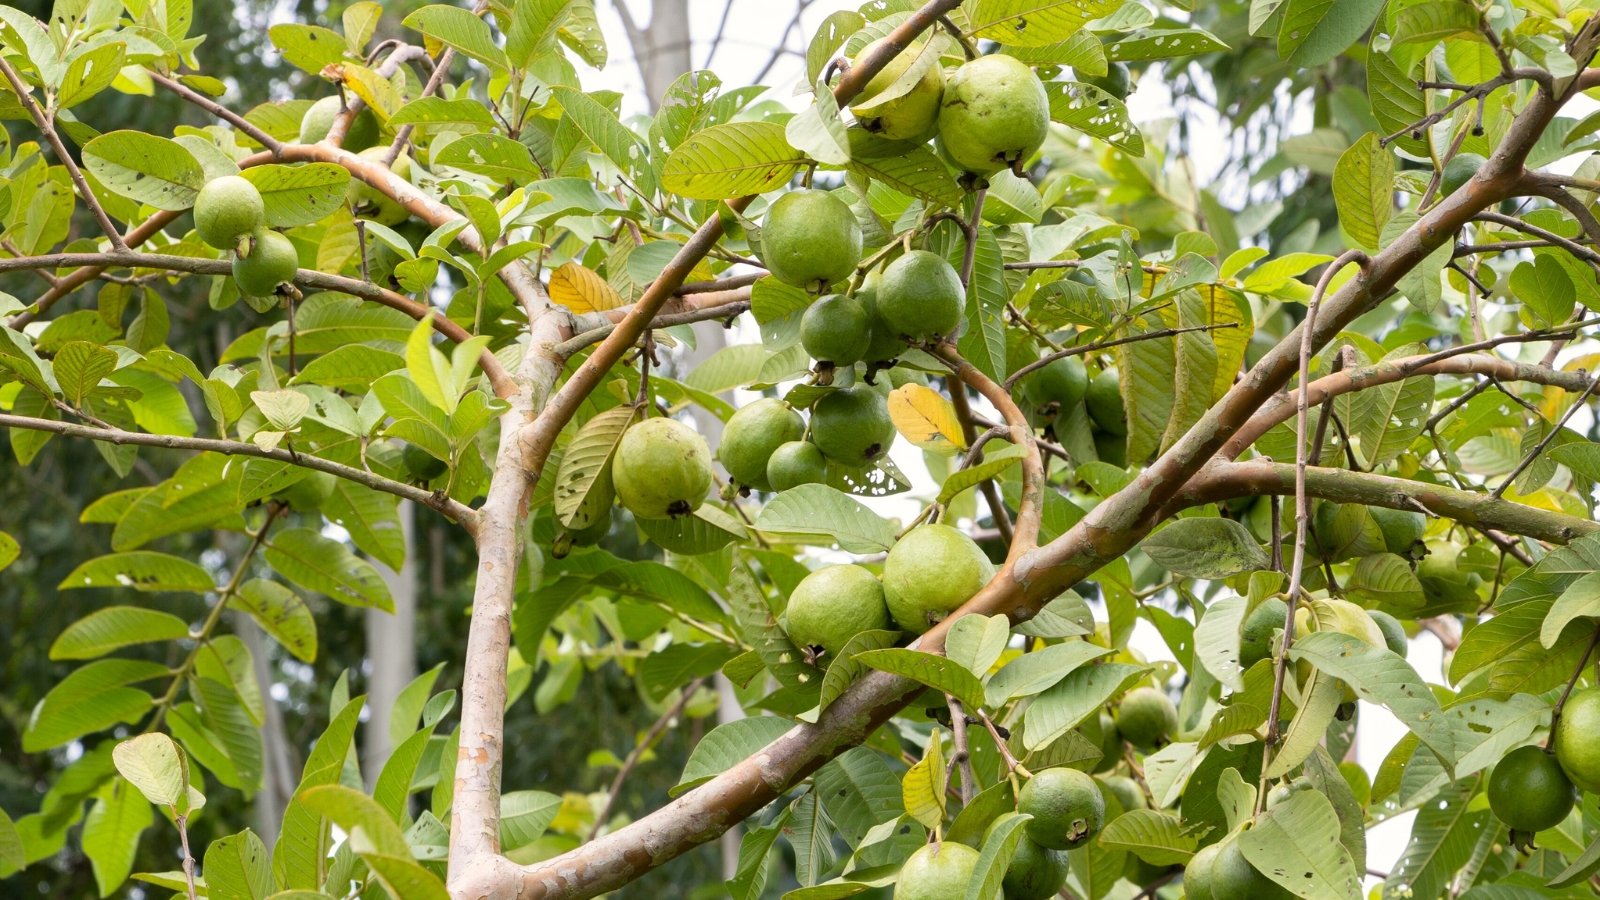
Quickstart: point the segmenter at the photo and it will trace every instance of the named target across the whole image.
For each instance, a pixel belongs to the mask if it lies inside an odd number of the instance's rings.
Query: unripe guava
[[[1099,773],[1111,770],[1123,758],[1123,743],[1114,718],[1108,711],[1101,709],[1096,716],[1084,723],[1080,728],[1081,733],[1101,751],[1101,757],[1093,768],[1094,772]]]
[[[342,108],[339,96],[331,96],[319,99],[308,108],[302,119],[298,142],[303,144],[318,143],[326,138]],[[343,149],[358,153],[373,146],[379,137],[379,126],[373,110],[364,107],[353,119],[341,143]]]
[[[1426,527],[1426,517],[1420,512],[1390,509],[1382,507],[1370,507],[1368,511],[1371,517],[1377,524],[1383,536],[1386,551],[1408,559],[1413,559],[1420,555],[1420,547]]]
[[[1211,896],[1216,900],[1293,900],[1296,896],[1256,869],[1244,856],[1237,839],[1225,841],[1213,860],[1211,868]]]
[[[1132,80],[1130,68],[1123,62],[1113,62],[1109,64],[1107,74],[1100,76],[1091,76],[1075,72],[1078,81],[1098,87],[1119,100],[1125,100],[1131,91]]]
[[[1088,384],[1084,397],[1086,408],[1093,423],[1103,432],[1120,437],[1128,434],[1126,411],[1120,391],[1120,379],[1116,368],[1107,368],[1094,377]]]
[[[1141,687],[1128,692],[1118,704],[1115,718],[1120,736],[1141,749],[1150,750],[1165,742],[1177,730],[1178,724],[1176,707],[1165,692],[1151,687]]]
[[[1379,524],[1370,517],[1368,509],[1357,504],[1341,504],[1324,500],[1315,500],[1313,504],[1313,535],[1315,542],[1306,549],[1316,552],[1317,557],[1329,562],[1338,562],[1383,551],[1385,547]]]
[[[773,276],[788,284],[819,294],[828,285],[850,276],[861,257],[863,238],[859,223],[846,203],[827,191],[806,189],[787,192],[772,204],[765,217],[760,236],[761,259]]]
[[[1055,850],[1068,850],[1085,845],[1097,835],[1105,820],[1105,801],[1094,778],[1078,770],[1059,767],[1036,772],[1023,786],[1017,797],[1017,811],[1033,816],[1024,826],[1029,838],[1043,847]]]
[[[927,140],[935,130],[944,89],[944,75],[936,59],[915,83],[894,96],[887,96],[886,92],[909,71],[917,60],[917,53],[906,51],[898,54],[867,83],[851,107],[862,127],[867,131],[891,140]],[[857,54],[858,59],[866,57],[885,42],[885,38],[870,43]]]
[[[1574,692],[1568,700],[1556,730],[1554,749],[1562,769],[1573,783],[1587,792],[1600,794],[1600,724],[1600,687],[1591,686]]]
[[[242,176],[229,175],[216,178],[206,183],[197,196],[193,208],[196,232],[204,242],[218,249],[235,250],[242,239],[264,226],[265,220],[264,201],[257,188]]]
[[[772,490],[767,475],[767,468],[774,451],[782,444],[800,439],[804,432],[804,419],[784,401],[773,398],[762,398],[736,411],[726,425],[718,452],[722,465],[737,484],[764,490]]]
[[[291,240],[279,232],[263,230],[254,235],[249,256],[236,256],[232,265],[233,277],[241,293],[247,296],[265,297],[274,294],[279,285],[292,280],[298,269],[298,253]]]
[[[963,900],[980,856],[977,851],[965,845],[947,841],[923,846],[906,859],[898,875],[893,894],[894,900]]]
[[[830,391],[813,406],[811,423],[812,440],[823,455],[844,465],[860,468],[885,454],[893,440],[895,432],[884,397],[869,387],[860,386]]]
[[[875,271],[866,280],[856,296],[869,319],[869,344],[862,358],[869,363],[880,363],[894,359],[904,350],[905,344],[898,334],[878,313],[877,291],[880,275]]]
[[[890,624],[881,583],[870,571],[858,565],[830,565],[810,573],[792,590],[785,613],[788,637],[799,647],[821,647],[831,656],[837,656],[848,641],[862,631],[890,629]]]
[[[419,445],[407,442],[402,452],[402,463],[408,474],[415,482],[428,483],[442,475],[448,470],[447,462],[436,457]]]
[[[821,451],[809,441],[793,440],[783,444],[774,450],[766,465],[766,479],[772,491],[784,491],[803,484],[824,482],[826,475],[826,461]]]
[[[1124,812],[1149,808],[1149,802],[1144,793],[1133,779],[1122,775],[1104,775],[1097,778],[1103,788],[1115,798]]]
[[[1446,165],[1441,176],[1440,197],[1445,197],[1454,193],[1466,184],[1488,161],[1484,156],[1473,153],[1457,153]]]
[[[938,141],[945,154],[960,168],[981,177],[1019,165],[1041,147],[1049,131],[1049,101],[1043,84],[1028,65],[1010,56],[995,54],[966,62],[947,81],[938,121]]]
[[[961,323],[964,306],[964,293],[958,273],[943,257],[929,251],[915,250],[904,254],[884,270],[876,290],[876,312],[897,336],[919,340],[952,334]]]
[[[1070,869],[1068,853],[1042,846],[1024,834],[1017,844],[1014,856],[1008,866],[1002,882],[1004,900],[1053,900],[1064,885]]]
[[[844,295],[835,294],[822,297],[807,307],[801,318],[800,335],[803,348],[813,359],[839,366],[849,366],[860,360],[871,343],[870,321],[867,313],[857,299]]]
[[[1093,431],[1092,438],[1098,459],[1111,465],[1124,469],[1128,464],[1126,436],[1099,431]]]
[[[333,493],[337,485],[337,476],[315,469],[306,476],[277,492],[274,497],[298,512],[314,512],[320,509],[323,504]]]
[[[945,524],[924,524],[913,528],[897,541],[889,552],[884,566],[883,581],[889,611],[901,628],[920,635],[973,596],[993,577],[995,568],[979,546],[964,532]]]
[[[1089,383],[1086,367],[1080,357],[1067,357],[1054,360],[1026,376],[1021,383],[1022,395],[1026,403],[1037,412],[1053,405],[1057,411],[1069,410],[1083,400]]]
[[[1246,670],[1272,655],[1272,639],[1275,632],[1283,628],[1287,614],[1287,604],[1279,598],[1269,598],[1261,603],[1245,617],[1240,634],[1240,667]]]
[[[1379,610],[1367,610],[1367,614],[1378,627],[1384,638],[1385,646],[1391,651],[1402,657],[1408,656],[1409,640],[1403,626],[1397,618],[1386,612]]]
[[[713,479],[710,451],[704,439],[689,426],[669,418],[649,418],[627,429],[617,447],[612,468],[613,483],[619,501],[636,516],[643,519],[663,519],[689,515],[701,505]]]
[[[1564,772],[1555,755],[1538,746],[1529,745],[1514,749],[1496,764],[1490,776],[1487,791],[1489,803],[1496,816],[1514,830],[1533,833],[1552,828],[1564,821],[1575,805],[1574,785]]]
[[[409,212],[405,207],[374,187],[359,179],[352,178],[347,189],[347,202],[362,216],[389,226],[397,225],[407,220]],[[400,154],[389,167],[394,174],[403,180],[409,180],[412,168],[411,159],[404,154]],[[389,147],[371,147],[358,154],[363,158],[382,165]]]
[[[1480,575],[1459,568],[1459,558],[1463,549],[1462,545],[1446,540],[1431,540],[1426,543],[1427,554],[1418,564],[1416,574],[1423,591],[1426,607],[1433,614],[1450,611],[1475,609],[1479,601],[1478,587],[1482,582]]]
[[[1185,866],[1182,882],[1185,900],[1214,900],[1215,896],[1213,889],[1213,866],[1221,848],[1221,844],[1212,844],[1201,848],[1194,854]]]

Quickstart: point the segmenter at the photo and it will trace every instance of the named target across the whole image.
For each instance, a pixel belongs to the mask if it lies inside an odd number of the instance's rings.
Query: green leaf
[[[331,842],[328,830],[320,815],[296,800],[291,800],[285,810],[279,839],[273,849],[273,873],[279,889],[315,889],[321,885],[319,873],[323,872]],[[296,794],[311,787],[337,783],[352,745],[352,741],[364,702],[358,698],[345,704],[335,715],[308,755]]]
[[[856,659],[872,668],[911,679],[934,689],[953,696],[971,709],[981,708],[984,699],[983,686],[976,676],[952,659],[917,650],[902,648],[888,648],[857,653]]]
[[[117,724],[137,721],[154,704],[149,694],[126,685],[169,675],[168,667],[152,662],[118,659],[108,659],[92,662],[70,673],[51,689],[34,709],[23,738],[23,749],[27,752],[43,751]]]
[[[614,496],[610,473],[610,463],[623,434],[638,418],[639,410],[631,405],[622,405],[602,412],[585,422],[562,455],[554,488],[553,509],[562,525],[573,530],[583,530],[605,516],[609,516]]]
[[[992,676],[986,686],[986,697],[989,708],[997,708],[1018,697],[1032,696],[1048,689],[1085,664],[1110,653],[1110,649],[1085,641],[1067,641],[1022,654],[1013,659]]]
[[[450,900],[450,894],[438,876],[412,859],[408,853],[404,856],[393,856],[374,852],[364,837],[364,833],[352,836],[352,846],[393,900]]]
[[[1025,451],[1017,445],[1002,445],[998,450],[986,451],[983,461],[966,468],[955,471],[945,478],[936,502],[946,506],[959,494],[997,476],[1019,462]]]
[[[1547,650],[1554,646],[1569,623],[1578,618],[1589,617],[1600,617],[1600,571],[1583,576],[1562,592],[1550,608],[1540,628],[1540,644]]]
[[[785,137],[788,144],[824,165],[843,166],[850,162],[849,136],[837,102],[830,90],[822,89],[816,92],[811,103],[790,119],[786,126]]]
[[[113,759],[118,772],[134,786],[152,804],[177,808],[181,802],[186,801],[189,784],[187,758],[169,736],[158,733],[147,733],[120,743],[113,750]]]
[[[68,402],[75,408],[83,409],[85,398],[95,392],[102,380],[116,369],[119,358],[114,350],[84,341],[71,341],[60,348],[53,360],[54,374]]]
[[[20,555],[20,546],[12,536],[4,532],[0,532],[0,571],[5,571]]]
[[[273,882],[268,851],[260,839],[248,828],[241,832],[218,839],[205,850],[203,866],[209,900],[262,900],[273,892]]]
[[[81,564],[58,585],[59,589],[66,590],[95,587],[125,588],[143,592],[207,592],[215,589],[215,583],[209,574],[193,562],[166,554],[147,551],[108,554]]]
[[[1113,62],[1125,62],[1163,59],[1214,52],[1229,49],[1228,44],[1198,26],[1181,30],[1152,28],[1135,31],[1125,38],[1109,45],[1106,49],[1106,57]]]
[[[1010,637],[1010,621],[1004,614],[991,616],[973,615],[963,616],[954,623],[947,634],[944,651],[947,657],[981,679],[986,676],[1005,649]]]
[[[901,193],[941,207],[958,208],[965,194],[950,173],[948,168],[926,145],[906,148],[895,145],[897,151],[886,154],[887,146],[859,128],[848,131],[850,142],[850,161],[845,169],[854,176],[880,182]]]
[[[975,0],[968,7],[970,30],[975,36],[1018,47],[1038,47],[1058,43],[1069,38],[1089,22],[1111,13],[1122,5],[1121,0]]]
[[[658,704],[677,689],[696,679],[708,676],[718,671],[729,661],[738,655],[738,651],[724,644],[697,644],[675,643],[640,660],[637,672],[638,683],[644,694]]]
[[[1145,145],[1139,129],[1134,125],[1124,102],[1101,88],[1081,82],[1050,81],[1045,84],[1050,106],[1050,117],[1052,121],[1068,126],[1136,157],[1144,157]]]
[[[904,812],[900,780],[881,752],[867,748],[856,747],[848,750],[818,770],[813,777],[814,787],[836,829],[849,845],[858,846],[876,826],[899,819]]]
[[[393,601],[385,582],[371,564],[354,556],[346,546],[309,529],[297,528],[277,532],[272,535],[264,554],[266,561],[284,577],[308,590],[318,592],[347,605],[393,611]]]
[[[272,26],[268,32],[269,38],[289,63],[314,76],[319,76],[325,66],[343,61],[345,41],[338,33],[325,27],[295,23],[285,23]]]
[[[19,869],[25,867],[26,859],[22,839],[14,823],[4,810],[0,808],[0,872]]]
[[[1153,561],[1176,574],[1191,577],[1215,579],[1266,568],[1270,565],[1267,555],[1244,525],[1234,520],[1204,517],[1192,517],[1175,521],[1142,542],[1141,548]]]
[[[719,725],[703,737],[691,752],[679,781],[668,793],[677,796],[692,787],[710,779],[746,759],[791,729],[792,724],[784,719],[768,716],[753,716]]]
[[[771,122],[730,122],[711,126],[692,135],[669,154],[662,166],[661,176],[663,189],[690,199],[717,200],[761,193],[783,185],[808,159],[787,143],[784,126]]]
[[[1477,778],[1443,791],[1434,801],[1420,805],[1412,827],[1410,840],[1385,884],[1385,895],[1404,893],[1417,897],[1436,897],[1446,894],[1448,886],[1468,862],[1483,830],[1493,824],[1492,812],[1468,803],[1477,789]]]
[[[300,790],[296,796],[296,801],[335,824],[348,833],[361,830],[379,853],[396,856],[409,856],[409,851],[404,834],[397,823],[381,805],[362,792],[340,784],[323,784]]]
[[[1013,812],[1006,812],[997,818],[989,827],[985,835],[979,858],[966,887],[965,900],[990,900],[1001,895],[1001,885],[1020,842],[1026,838],[1024,827],[1030,816]]]
[[[1248,605],[1246,599],[1241,597],[1227,597],[1213,602],[1205,608],[1204,614],[1194,629],[1195,661],[1221,683],[1236,692],[1244,689],[1243,670],[1241,663],[1241,629]]]
[[[1563,322],[1571,315],[1576,303],[1576,292],[1570,276],[1560,262],[1548,255],[1540,255],[1532,262],[1520,262],[1510,275],[1510,287],[1512,295],[1523,302],[1526,317],[1535,327],[1550,328]]]
[[[1350,598],[1367,606],[1383,606],[1405,609],[1418,608],[1424,601],[1421,584],[1408,562],[1394,553],[1377,553],[1361,557],[1344,587]]]
[[[820,691],[818,708],[813,713],[800,715],[803,720],[812,722],[857,679],[869,669],[868,665],[854,658],[861,652],[891,647],[899,640],[900,632],[891,630],[868,630],[856,634],[841,649],[840,654],[830,662],[824,675]]]
[[[137,644],[183,639],[189,636],[188,624],[169,613],[139,607],[111,606],[94,612],[72,623],[51,646],[48,657],[53,660],[78,660],[95,658],[120,648]]]
[[[275,228],[291,228],[319,222],[343,206],[351,179],[347,170],[336,164],[320,162],[294,166],[267,164],[243,170],[241,174],[258,189],[264,202],[266,225]]]
[[[205,183],[204,172],[198,161],[187,149],[174,141],[141,131],[121,130],[100,135],[83,146],[82,155],[85,168],[109,190],[121,196],[167,211],[181,211],[189,208]]]
[[[1055,685],[1036,696],[1024,715],[1024,746],[1031,751],[1048,745],[1101,709],[1110,699],[1146,673],[1146,667],[1116,663],[1104,663],[1090,666],[1080,666]]]
[[[505,793],[501,799],[500,839],[503,848],[509,850],[529,845],[538,840],[545,832],[560,811],[563,802],[560,796],[540,791],[527,790]]]
[[[636,520],[636,524],[649,540],[669,552],[684,555],[698,555],[716,552],[731,543],[744,540],[749,536],[744,524],[712,504],[704,504],[688,516],[666,519]]]
[[[536,181],[541,175],[528,148],[520,143],[497,134],[475,134],[465,136],[440,149],[434,157],[435,165],[455,168],[485,176],[497,182],[508,182],[521,185]]]
[[[1395,171],[1394,156],[1380,144],[1377,134],[1368,132],[1355,142],[1340,158],[1334,169],[1333,194],[1342,227],[1358,246],[1375,252],[1381,246],[1384,227],[1393,215]],[[1342,19],[1342,14],[1331,18]]]
[[[1571,862],[1569,866],[1547,883],[1549,887],[1560,889],[1570,887],[1583,882],[1600,869],[1600,837],[1596,837],[1583,853]],[[3,822],[0,822],[0,834],[3,834]],[[3,837],[0,837],[0,846],[4,845]],[[0,850],[0,859],[4,859],[4,853]],[[4,813],[0,813],[2,819]]]
[[[83,852],[89,858],[101,896],[107,896],[122,884],[131,873],[141,833],[154,822],[151,807],[127,781],[117,779],[96,799],[84,821],[81,837]]]
[[[1199,842],[1194,835],[1186,833],[1178,816],[1166,810],[1135,809],[1107,822],[1098,839],[1102,847],[1128,852],[1153,865],[1164,866],[1184,864],[1193,854]]]
[[[1307,660],[1320,671],[1345,681],[1362,699],[1385,706],[1413,731],[1449,766],[1457,759],[1456,738],[1449,723],[1440,716],[1439,704],[1424,682],[1404,659],[1383,647],[1372,647],[1360,638],[1334,631],[1317,631],[1296,641],[1288,655],[1296,661]]]
[[[487,23],[466,8],[441,4],[433,4],[421,8],[406,17],[403,24],[422,33],[429,38],[449,46],[466,56],[483,63],[500,73],[510,67],[505,52],[497,46]]]
[[[1263,874],[1298,897],[1311,898],[1342,898],[1357,900],[1363,896],[1361,875],[1349,853],[1340,842],[1340,823],[1330,801],[1317,791],[1298,791],[1256,819],[1254,826],[1239,835],[1240,848],[1248,861]]]
[[[1384,0],[1288,0],[1283,13],[1278,36],[1279,54],[1291,67],[1312,68],[1328,63],[1349,47],[1367,31],[1384,5]]]
[[[778,493],[758,515],[755,525],[759,531],[788,536],[805,543],[826,545],[837,544],[847,552],[858,553],[886,552],[895,542],[895,529],[891,524],[863,504],[840,491],[826,485],[806,484]]]
[[[304,662],[313,662],[317,654],[317,635],[314,617],[304,601],[295,593],[282,585],[262,579],[254,579],[242,585],[230,600],[230,605],[243,610],[269,635],[293,655]]]

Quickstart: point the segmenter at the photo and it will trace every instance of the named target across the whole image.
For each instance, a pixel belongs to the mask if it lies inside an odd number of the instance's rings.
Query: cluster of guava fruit
[[[274,295],[281,284],[292,281],[298,268],[298,251],[287,236],[266,227],[265,206],[261,193],[248,179],[238,175],[227,175],[208,180],[195,199],[193,211],[196,234],[209,246],[235,253],[232,269],[234,280],[243,295],[261,297]]]
[[[1019,381],[1018,401],[1024,412],[1048,436],[1053,436],[1056,424],[1081,408],[1085,414],[1098,459],[1120,467],[1127,465],[1126,443],[1129,427],[1117,369],[1108,366],[1092,376],[1081,355],[1062,356],[1052,351],[1044,365],[1025,374]]]
[[[1534,834],[1559,826],[1577,806],[1577,791],[1600,795],[1600,687],[1591,685],[1571,692],[1560,711],[1545,746],[1528,745],[1511,750],[1493,767],[1486,792],[1492,812],[1511,829],[1511,844],[1525,850],[1532,849]]]
[[[736,488],[764,491],[785,491],[803,484],[825,482],[829,463],[856,471],[885,456],[896,434],[884,395],[870,386],[860,385],[828,391],[811,407],[809,425],[800,412],[784,401],[766,397],[740,408],[727,422],[717,454]]]

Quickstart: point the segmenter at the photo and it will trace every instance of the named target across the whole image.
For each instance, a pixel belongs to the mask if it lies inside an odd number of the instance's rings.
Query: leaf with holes
[[[202,166],[189,151],[175,141],[138,131],[124,130],[103,134],[89,141],[81,148],[84,167],[109,190],[120,196],[167,211],[181,211],[189,208],[206,182]]]
[[[241,175],[257,187],[263,199],[267,227],[289,228],[307,225],[323,220],[342,207],[351,179],[347,170],[338,164],[317,162],[299,166],[268,164],[243,170]]]
[[[634,406],[618,406],[596,415],[582,426],[562,457],[554,490],[554,511],[563,525],[572,530],[581,530],[592,525],[602,517],[608,515],[614,494],[610,474],[610,463],[624,432],[637,419],[638,411]]]

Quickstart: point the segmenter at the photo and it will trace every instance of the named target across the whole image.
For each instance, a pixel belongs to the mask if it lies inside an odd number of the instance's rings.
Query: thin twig
[[[1189,333],[1221,330],[1238,327],[1238,323],[1222,323],[1220,324],[1161,329],[1065,348],[1044,356],[1018,369],[1005,379],[1003,385],[1009,389],[1028,375],[1059,359],[1082,355],[1130,343],[1174,337]]]
[[[1522,458],[1501,484],[1492,491],[1491,495],[1498,500],[1518,477],[1534,462],[1560,433],[1566,424],[1600,384],[1600,374],[1597,374],[1588,387],[1569,407],[1555,424],[1551,431],[1545,435],[1531,451]]]
[[[679,699],[651,725],[643,738],[639,740],[623,762],[608,788],[605,802],[596,817],[588,837],[592,842],[604,827],[609,818],[616,799],[623,784],[645,754],[673,721],[680,716],[707,678],[701,677],[682,687]]]
[[[276,155],[281,151],[283,143],[247,119],[208,97],[193,90],[174,79],[152,70],[146,69],[146,73],[156,84],[210,114],[226,122],[259,144],[269,152]]]
[[[1565,706],[1597,645],[1600,644],[1600,627],[1596,627],[1595,632],[1587,648],[1574,669],[1572,676],[1567,683],[1561,696],[1554,707],[1548,735],[1544,746],[1547,751],[1554,749],[1555,738]]]

